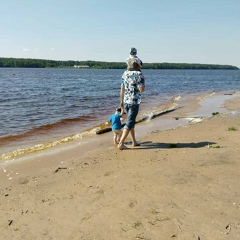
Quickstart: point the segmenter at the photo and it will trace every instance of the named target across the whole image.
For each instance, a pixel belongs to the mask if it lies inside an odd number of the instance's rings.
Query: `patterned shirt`
[[[124,94],[124,103],[129,104],[140,104],[141,102],[141,94],[138,89],[140,87],[144,87],[145,85],[145,80],[143,74],[139,71],[129,71],[127,70],[123,73],[122,78],[122,87],[123,85],[125,89]]]

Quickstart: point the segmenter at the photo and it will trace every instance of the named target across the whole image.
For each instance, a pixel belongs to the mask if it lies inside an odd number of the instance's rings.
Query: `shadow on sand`
[[[195,142],[187,143],[162,143],[147,141],[145,142],[141,142],[141,145],[137,147],[133,148],[128,148],[131,149],[137,150],[148,149],[167,148],[173,148],[171,149],[178,148],[200,148],[208,146],[213,144],[217,144],[214,142],[208,142],[208,141],[193,143]],[[127,146],[131,146],[131,142],[128,142],[124,144]]]

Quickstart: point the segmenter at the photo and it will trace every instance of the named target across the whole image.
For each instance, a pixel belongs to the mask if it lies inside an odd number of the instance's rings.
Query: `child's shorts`
[[[114,133],[118,135],[118,134],[122,134],[122,130],[113,130]]]

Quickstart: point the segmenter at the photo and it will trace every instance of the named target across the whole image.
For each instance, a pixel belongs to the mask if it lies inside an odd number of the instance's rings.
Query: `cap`
[[[130,53],[132,55],[136,55],[137,53],[137,49],[133,47],[132,46]]]

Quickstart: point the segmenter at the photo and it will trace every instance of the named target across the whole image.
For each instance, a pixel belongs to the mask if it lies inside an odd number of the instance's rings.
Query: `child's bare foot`
[[[128,148],[123,144],[118,144],[119,151],[120,150],[125,150],[130,149]]]

